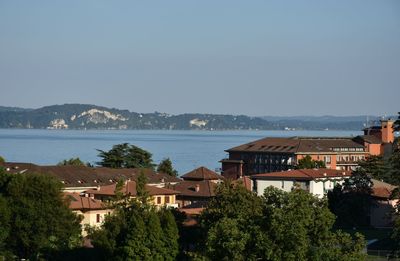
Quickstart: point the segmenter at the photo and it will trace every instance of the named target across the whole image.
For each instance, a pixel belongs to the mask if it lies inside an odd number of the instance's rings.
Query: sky
[[[70,103],[86,103],[131,110],[137,112],[163,112],[175,114],[190,112],[285,116],[302,115],[393,115],[400,111],[400,1],[396,0],[276,1],[195,0],[169,1],[102,0],[34,1],[0,0],[0,105],[36,108],[48,105]]]

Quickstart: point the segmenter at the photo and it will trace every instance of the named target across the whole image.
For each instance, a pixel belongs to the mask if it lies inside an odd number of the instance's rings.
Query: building
[[[179,204],[176,204],[176,196],[179,192],[169,189],[149,185],[145,185],[145,188],[149,194],[150,198],[150,203],[158,207],[170,207],[177,208]],[[90,189],[84,192],[88,197],[105,202],[115,197],[117,192],[117,184],[110,184],[112,185],[100,186],[93,189]],[[137,197],[137,185],[136,181],[125,181],[120,191],[124,195],[134,198]]]
[[[287,171],[257,174],[250,176],[251,180],[252,180],[253,190],[259,196],[263,195],[266,188],[270,186],[289,192],[295,188],[299,188],[305,190],[321,199],[329,190],[333,189],[336,184],[341,184],[352,175],[350,171],[327,169],[300,169],[298,170],[291,170]]]
[[[306,137],[272,138],[268,137],[245,144],[226,150],[229,154],[229,158],[221,160],[222,166],[222,175],[228,178],[235,179],[244,175],[248,175],[289,170],[294,168],[298,161],[308,155],[314,160],[319,160],[324,162],[327,168],[339,170],[354,170],[358,165],[358,161],[362,160],[371,155],[383,155],[390,152],[394,139],[392,120],[381,120],[381,126],[375,126],[364,130],[364,135],[353,137]]]
[[[200,208],[205,207],[208,202],[215,194],[215,189],[218,183],[222,182],[224,179],[222,176],[211,170],[205,167],[199,167],[181,176],[182,181],[172,186],[173,189],[179,192],[177,196],[177,203],[179,208],[192,207]]]
[[[136,180],[140,173],[144,173],[150,186],[163,187],[169,184],[175,184],[182,180],[164,173],[157,173],[150,169],[118,169],[99,167],[73,166],[42,166],[30,163],[25,163],[7,162],[2,164],[7,173],[19,173],[24,174],[35,173],[39,173],[51,176],[59,180],[63,184],[65,192],[75,192],[79,193],[102,186],[114,184],[121,180]]]
[[[372,179],[373,184],[372,191],[372,195],[374,203],[371,208],[370,213],[370,220],[371,226],[376,227],[392,227],[394,218],[393,216],[393,212],[397,203],[399,202],[399,199],[395,199],[391,198],[392,191],[397,187],[387,183],[378,180]]]
[[[64,195],[69,204],[69,208],[75,213],[82,216],[81,227],[82,225],[82,235],[85,236],[87,235],[85,228],[88,226],[93,227],[97,227],[101,226],[104,221],[106,215],[111,214],[112,210],[107,208],[102,201],[92,198],[79,195],[81,194],[75,193],[65,192]]]

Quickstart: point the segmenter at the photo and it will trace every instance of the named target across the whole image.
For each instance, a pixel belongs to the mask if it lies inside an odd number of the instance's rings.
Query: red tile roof
[[[197,168],[181,176],[184,180],[220,180],[224,179],[222,176],[211,170],[207,168],[202,166],[202,167]]]
[[[252,175],[250,179],[277,179],[275,180],[289,179],[312,180],[318,178],[341,177],[346,177],[351,176],[351,172],[349,171],[338,170],[330,169],[299,169],[297,170],[291,170],[287,171],[277,172],[258,174]]]
[[[218,185],[214,182],[209,180],[195,181],[197,180],[185,180],[172,186],[174,190],[178,191],[180,192],[179,197],[193,197],[206,198],[210,197],[215,196],[215,190],[217,186]]]
[[[282,137],[269,137],[258,140],[245,144],[226,150],[228,152],[261,152],[284,153],[318,153],[327,152],[325,153],[333,152],[333,148],[358,148],[362,149],[365,147],[363,145],[356,142],[351,138],[327,137],[292,137],[288,138]]]
[[[93,199],[89,197],[80,196],[78,193],[69,193],[65,192],[64,195],[67,200],[69,203],[69,208],[73,210],[80,210],[82,211],[89,210],[106,209],[106,206],[99,200]]]
[[[116,191],[116,184],[110,184],[112,185],[101,186],[96,189],[91,189],[86,191],[86,193],[91,194],[97,195],[114,196]],[[174,195],[179,194],[179,192],[174,190],[163,188],[155,187],[157,186],[146,185],[146,189],[149,193],[150,196],[159,195]],[[123,186],[121,190],[122,193],[126,195],[137,196],[136,183],[135,181],[127,181]]]
[[[397,188],[397,187],[388,183],[383,182],[378,180],[372,179],[373,185],[372,190],[372,194],[373,196],[378,198],[389,199],[394,189]]]
[[[1,165],[10,173],[40,173],[52,176],[58,179],[63,183],[65,187],[90,187],[92,186],[114,184],[119,180],[137,179],[138,175],[142,172],[146,175],[149,184],[164,183],[173,183],[180,182],[181,179],[162,173],[157,173],[149,169],[117,169],[98,167],[94,168],[83,166],[41,166],[29,163],[20,163],[8,162]]]

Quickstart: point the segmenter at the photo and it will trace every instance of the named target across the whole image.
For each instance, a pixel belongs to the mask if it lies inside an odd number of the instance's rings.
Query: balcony
[[[340,160],[338,161],[337,161],[336,165],[358,165],[359,160]]]

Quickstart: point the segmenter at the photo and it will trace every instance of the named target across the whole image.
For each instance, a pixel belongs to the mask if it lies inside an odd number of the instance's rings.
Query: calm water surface
[[[265,137],[316,136],[354,136],[362,133],[355,131],[184,131],[150,130],[129,130],[125,131],[117,130],[113,131],[97,130],[82,131],[78,130],[45,130],[11,129],[0,129],[0,153],[7,161],[28,162],[45,165],[55,164],[64,159],[75,157],[94,164],[99,160],[96,149],[109,150],[114,144],[129,143],[139,146],[151,152],[156,163],[166,157],[171,159],[176,169],[182,174],[198,166],[205,166],[211,169],[220,168],[219,160],[228,156],[224,150],[241,144]]]

